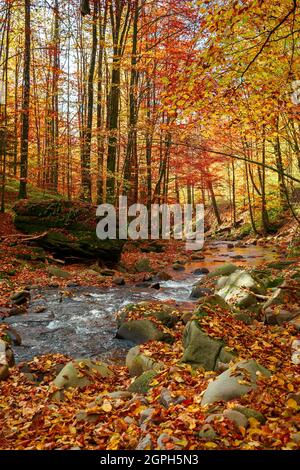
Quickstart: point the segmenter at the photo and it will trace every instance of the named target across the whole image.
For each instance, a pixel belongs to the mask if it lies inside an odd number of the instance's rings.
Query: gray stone
[[[155,325],[151,320],[142,319],[140,320],[134,320],[123,323],[118,330],[117,337],[131,341],[137,344],[141,344],[152,340],[155,341],[164,341],[168,342],[172,340],[172,336],[163,332],[163,331],[159,329]]]
[[[228,276],[235,272],[235,271],[239,269],[239,267],[235,265],[230,263],[227,263],[223,265],[210,272],[207,276],[207,277],[211,277]]]
[[[247,419],[252,418],[254,418],[263,425],[266,421],[266,419],[263,414],[256,410],[251,408],[239,406],[238,406],[233,409],[244,415]]]
[[[124,400],[129,399],[132,397],[132,393],[131,393],[127,391],[116,391],[108,394],[108,396],[112,399],[120,399]]]
[[[146,436],[141,439],[137,445],[136,449],[134,450],[143,450],[141,451],[148,450],[152,450],[153,448],[151,437],[150,433],[149,435],[148,433]]]
[[[227,401],[241,397],[257,387],[257,381],[260,375],[268,377],[270,376],[270,372],[262,366],[261,366],[252,359],[250,360],[244,360],[231,367],[226,371],[221,374],[213,381],[209,384],[202,398],[202,405],[210,404],[219,401]]]
[[[223,345],[221,341],[211,338],[200,329],[197,321],[191,321],[186,326],[183,335],[184,353],[181,362],[190,363],[196,367],[202,367],[207,370],[214,370],[218,356]]]
[[[140,346],[135,347],[130,349],[126,357],[126,365],[129,370],[129,372],[132,377],[141,375],[144,371],[153,370],[159,371],[165,366],[161,363],[157,362],[150,357],[140,353]]]
[[[55,400],[59,400],[63,398],[63,391],[71,387],[81,389],[91,384],[95,380],[100,377],[106,378],[112,376],[113,374],[109,368],[105,364],[92,361],[89,359],[77,359],[68,363],[60,372],[53,382],[53,385],[59,389],[57,392],[55,392],[52,398]]]
[[[159,401],[165,408],[169,408],[172,403],[173,405],[174,401],[170,391],[166,388],[162,388],[159,399]]]
[[[213,292],[212,290],[208,288],[204,288],[197,285],[192,288],[192,290],[190,296],[191,299],[196,299],[211,295]]]
[[[150,421],[152,417],[155,412],[155,409],[153,408],[148,408],[144,410],[140,413],[139,424],[140,425],[141,425],[146,422]]]
[[[223,413],[224,417],[228,419],[236,424],[237,428],[241,428],[241,427],[246,429],[247,428],[249,424],[248,420],[246,416],[240,412],[236,410],[230,409],[226,409]]]
[[[201,439],[210,441],[215,439],[218,437],[215,431],[211,425],[209,424],[205,424],[199,432],[198,436],[200,440]]]
[[[227,278],[225,285],[217,291],[218,296],[219,295],[227,302],[241,308],[246,308],[256,304],[257,300],[254,293],[263,294],[265,293],[265,288],[256,281],[250,274],[245,271],[241,270],[237,270]]]

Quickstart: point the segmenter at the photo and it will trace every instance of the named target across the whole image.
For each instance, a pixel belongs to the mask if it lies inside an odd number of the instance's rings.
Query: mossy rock
[[[176,311],[172,306],[163,303],[147,301],[145,302],[140,302],[136,304],[128,304],[123,308],[116,314],[117,318],[117,322],[119,327],[126,321],[128,321],[129,314],[136,314],[142,318],[140,319],[146,319],[150,317],[153,317],[167,327],[173,327],[179,320],[179,316]]]
[[[217,360],[224,344],[223,342],[210,337],[202,331],[197,321],[191,321],[186,326],[183,335],[184,353],[181,362],[188,363],[196,367],[202,367],[206,370],[214,370],[216,366]]]
[[[73,257],[85,259],[101,259],[106,262],[110,262],[114,263],[119,261],[125,240],[99,240],[96,234],[97,221],[96,212],[96,207],[83,203],[60,200],[46,201],[19,201],[13,208],[15,215],[14,222],[17,229],[27,234],[38,233],[45,233],[46,235],[36,241],[41,247],[52,251],[60,256],[67,257]]]
[[[63,279],[71,279],[72,277],[72,275],[68,272],[52,266],[50,266],[46,269],[50,276],[51,276]]]
[[[69,388],[76,388],[81,389],[89,385],[100,378],[107,378],[113,375],[113,374],[106,364],[93,361],[89,359],[77,359],[68,363],[60,372],[53,382],[54,386],[59,389],[52,397],[55,400],[63,399],[63,391]]]
[[[208,310],[211,309],[218,307],[227,311],[231,311],[231,308],[224,299],[217,294],[214,294],[201,299],[197,307],[194,312],[194,313],[198,318],[202,318],[208,315]]]
[[[130,349],[126,357],[126,365],[128,369],[131,376],[134,377],[139,376],[145,372],[149,370],[159,371],[164,367],[163,364],[156,361],[150,357],[145,355],[140,352],[140,346],[135,347]]]
[[[149,273],[153,272],[153,268],[152,267],[149,259],[147,258],[142,258],[135,263],[134,267],[136,272],[141,273],[141,272],[145,272]]]
[[[135,379],[133,383],[129,386],[128,391],[135,393],[145,394],[150,390],[151,386],[151,384],[157,375],[157,372],[151,370],[145,372],[137,378]]]
[[[227,263],[223,265],[210,272],[211,273],[207,274],[207,278],[209,278],[221,276],[228,276],[233,273],[237,270],[240,269],[239,267],[235,265],[230,263]]]
[[[139,320],[134,320],[122,323],[120,327],[117,332],[117,338],[119,338],[127,340],[137,344],[142,344],[149,341],[162,341],[171,343],[175,340],[170,334],[166,333],[158,328],[151,320],[143,319]]]
[[[266,420],[265,416],[260,412],[252,408],[237,406],[237,407],[233,409],[241,413],[247,418],[254,418],[259,422],[262,424],[265,424]]]
[[[267,266],[273,269],[280,270],[285,269],[294,264],[294,261],[286,261],[288,260],[284,261],[268,263]]]

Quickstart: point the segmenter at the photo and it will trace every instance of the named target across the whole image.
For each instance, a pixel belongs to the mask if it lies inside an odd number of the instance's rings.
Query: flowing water
[[[17,362],[29,360],[36,356],[51,353],[60,353],[75,357],[91,357],[100,358],[107,362],[122,363],[131,344],[127,342],[116,338],[116,325],[114,314],[118,309],[129,303],[153,299],[162,301],[171,299],[178,303],[188,302],[193,284],[201,277],[193,274],[194,269],[205,267],[211,270],[226,262],[235,262],[242,266],[249,267],[255,267],[263,261],[273,261],[279,259],[279,255],[271,248],[253,246],[228,248],[226,242],[213,242],[200,254],[205,256],[204,260],[197,260],[185,265],[185,272],[170,271],[174,279],[169,281],[160,282],[160,290],[143,287],[125,286],[106,289],[102,288],[88,287],[69,288],[63,292],[54,288],[35,290],[31,291],[31,300],[27,314],[6,319],[6,321],[18,331],[22,338],[22,345],[14,347],[15,358]],[[233,258],[241,255],[240,259]],[[42,313],[35,313],[42,310]]]

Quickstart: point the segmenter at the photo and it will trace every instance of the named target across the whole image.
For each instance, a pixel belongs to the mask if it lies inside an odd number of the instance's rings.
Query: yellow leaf
[[[296,410],[298,409],[298,405],[296,401],[297,400],[295,400],[291,398],[287,401],[287,407],[291,409]]]
[[[209,449],[213,449],[217,447],[218,447],[216,443],[212,442],[206,442],[205,445],[205,447]]]
[[[288,386],[287,385],[289,391],[292,392],[294,391],[294,387],[293,384],[289,383]]]
[[[112,406],[110,402],[106,401],[105,400],[102,406],[102,410],[106,412],[108,412],[112,411]]]

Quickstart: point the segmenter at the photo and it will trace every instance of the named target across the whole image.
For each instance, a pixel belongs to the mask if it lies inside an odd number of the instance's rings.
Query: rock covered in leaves
[[[135,347],[130,349],[126,357],[126,365],[128,368],[130,375],[134,377],[140,375],[144,372],[151,370],[157,371],[161,370],[164,366],[162,363],[154,361],[151,357],[146,356],[146,355],[141,353],[139,345]]]
[[[227,401],[241,397],[257,387],[257,382],[261,376],[269,377],[270,373],[267,369],[260,365],[254,360],[245,360],[239,362],[218,376],[215,380],[210,383],[203,396],[201,404],[206,405],[220,401]]]
[[[224,280],[222,287],[216,293],[223,298],[227,302],[241,308],[246,308],[256,304],[257,302],[256,296],[253,294],[265,294],[265,289],[263,285],[259,284],[254,278],[254,277],[247,272],[243,270],[236,270],[235,272],[228,276],[228,278]]]
[[[194,320],[188,323],[183,334],[184,353],[182,359],[183,362],[189,363],[195,367],[202,367],[206,370],[215,370],[219,362],[226,363],[230,362],[235,356],[225,350],[225,345],[222,341],[212,338],[202,331],[198,322]]]
[[[53,394],[53,399],[55,400],[64,398],[63,391],[71,387],[81,389],[89,385],[98,378],[106,378],[112,376],[113,374],[109,368],[105,364],[92,361],[89,359],[76,359],[76,360],[69,362],[60,372],[53,382],[53,385],[59,390]]]

